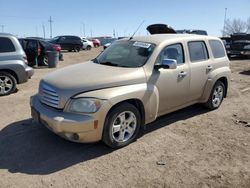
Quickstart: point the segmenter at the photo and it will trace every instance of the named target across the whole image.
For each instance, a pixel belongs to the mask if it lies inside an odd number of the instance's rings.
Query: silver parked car
[[[30,67],[27,64],[27,58],[19,42],[16,37],[10,34],[2,33],[0,33],[0,96],[7,95],[15,91],[16,89],[16,84],[20,84],[26,82],[34,74],[34,70]]]
[[[127,39],[118,40],[105,50],[94,60],[64,68],[51,73],[40,81],[39,93],[31,98],[31,106],[33,119],[47,126],[50,130],[63,137],[69,140],[77,142],[93,142],[101,140],[112,148],[119,148],[124,146],[135,140],[141,127],[144,125],[154,121],[158,117],[196,103],[202,103],[210,109],[217,109],[221,104],[227,93],[228,83],[230,79],[230,73],[229,62],[222,42],[219,38],[200,35],[182,34],[156,34],[156,35],[136,37]]]

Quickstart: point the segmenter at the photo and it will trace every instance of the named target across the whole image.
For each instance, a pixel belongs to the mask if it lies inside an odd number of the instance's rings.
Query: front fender
[[[110,104],[110,108],[107,112],[115,105],[119,103],[124,101],[133,99],[140,100],[142,103],[144,107],[145,113],[145,122],[146,124],[151,122],[155,120],[157,117],[159,105],[159,96],[158,89],[153,85],[148,85],[145,83],[141,84],[139,84],[124,86],[115,87],[102,89],[97,90],[83,93],[76,96],[75,97],[75,98],[82,97],[90,97],[102,99],[107,100]]]

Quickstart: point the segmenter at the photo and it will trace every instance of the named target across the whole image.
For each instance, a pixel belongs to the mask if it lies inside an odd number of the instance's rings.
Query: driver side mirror
[[[161,63],[162,64],[156,64],[155,67],[157,69],[162,69],[160,68],[165,69],[176,69],[177,67],[177,61],[174,59],[163,59]]]

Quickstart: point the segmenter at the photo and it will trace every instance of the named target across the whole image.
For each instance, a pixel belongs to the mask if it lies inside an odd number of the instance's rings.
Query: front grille
[[[41,83],[39,89],[39,97],[41,102],[47,105],[55,108],[59,108],[59,100],[60,102],[59,96],[55,90],[49,86],[43,83]]]

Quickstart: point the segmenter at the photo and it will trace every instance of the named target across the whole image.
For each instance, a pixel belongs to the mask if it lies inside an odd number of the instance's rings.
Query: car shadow
[[[241,71],[240,74],[245,75],[249,75],[250,77],[250,70],[246,71]]]
[[[144,128],[144,129],[140,135],[141,136],[143,136],[143,134],[147,134],[151,132],[161,128],[172,124],[179,121],[185,120],[198,115],[204,114],[209,112],[211,110],[209,110],[200,104],[196,104],[189,107],[176,111],[166,115],[160,117],[155,121],[146,125]]]
[[[76,164],[97,158],[112,152],[115,151],[102,143],[84,144],[75,143],[67,141],[61,138],[48,130],[43,126],[38,124],[34,124],[30,118],[25,120],[10,124],[0,131],[0,169],[6,169],[12,173],[20,173],[42,175],[50,174],[59,171]],[[195,105],[159,118],[154,122],[145,126],[145,130],[141,131],[140,137],[162,127],[170,125],[175,122],[189,118],[208,111],[199,105]]]

